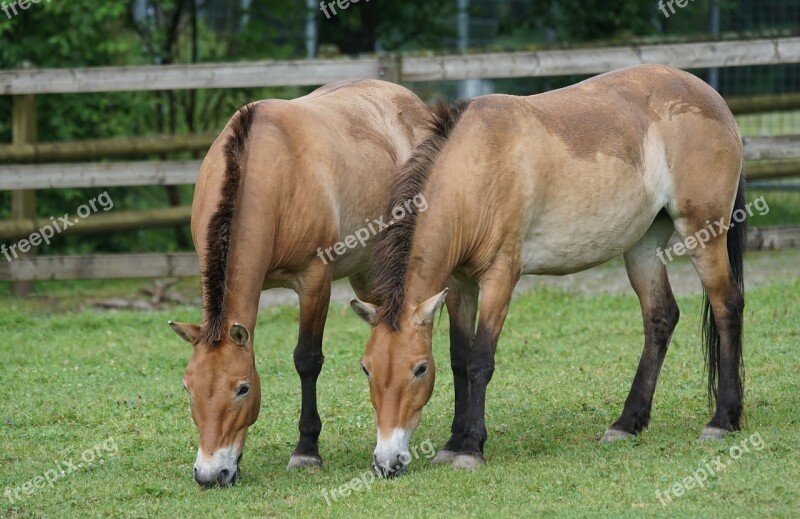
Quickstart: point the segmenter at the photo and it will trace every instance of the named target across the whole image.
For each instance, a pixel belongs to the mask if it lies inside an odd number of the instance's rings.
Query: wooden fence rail
[[[10,164],[19,163],[43,163],[65,161],[87,160],[105,158],[129,158],[141,156],[160,155],[183,152],[206,152],[217,137],[218,133],[204,133],[205,134],[170,135],[101,139],[15,145],[0,145],[0,163]]]
[[[738,97],[726,98],[727,103],[732,112],[736,115],[741,115],[800,110],[800,93],[782,93],[780,94],[775,94],[745,97]]]
[[[788,159],[796,159],[800,158],[800,135],[792,135],[790,136],[752,137],[743,137],[744,149],[744,156],[746,160],[765,160]]]
[[[23,165],[11,165],[0,168],[0,190],[67,188],[107,187],[130,186],[194,184],[202,161],[137,161],[133,162],[79,163]]]
[[[646,63],[659,63],[686,69],[716,67],[787,64],[800,62],[800,37],[752,40],[633,46],[605,48],[474,54],[426,57],[383,56],[376,58],[322,60],[274,61],[131,67],[107,67],[68,69],[23,69],[0,71],[0,95],[43,94],[230,88],[283,86],[309,86],[356,78],[383,78],[404,82],[423,81],[556,76],[600,73],[627,66]]]
[[[800,56],[800,37],[784,39],[757,40],[742,42],[721,42],[639,46],[598,49],[561,50],[534,52],[496,53],[460,56],[456,55],[430,58],[404,58],[402,64],[402,81],[456,80],[490,78],[504,78],[596,74],[628,66],[649,63],[665,64],[684,69],[796,63]]]
[[[745,163],[745,177],[751,180],[768,180],[789,178],[800,176],[800,161],[796,160],[776,160],[772,161],[750,161]]]
[[[51,280],[153,278],[164,277],[193,277],[199,275],[199,263],[196,253],[176,253],[172,254],[124,254],[85,256],[45,256],[15,259],[9,262],[0,255],[0,281],[22,282]],[[748,250],[776,250],[800,247],[800,226],[782,226],[778,227],[751,228],[748,232]]]
[[[149,209],[133,211],[115,211],[94,213],[83,219],[76,219],[74,213],[68,213],[72,225],[58,234],[93,234],[149,228],[168,227],[189,224],[191,216],[191,206],[179,206],[166,208]],[[6,221],[0,221],[0,240],[25,238],[47,226],[52,227],[53,222],[45,218],[21,219]],[[58,224],[61,215],[57,215],[54,223]]]
[[[174,254],[124,254],[85,256],[43,256],[35,258],[21,258],[8,262],[0,255],[0,281],[10,281],[14,282],[31,281],[85,279],[113,279],[175,277],[191,277],[199,275],[199,262],[196,253],[176,253]]]

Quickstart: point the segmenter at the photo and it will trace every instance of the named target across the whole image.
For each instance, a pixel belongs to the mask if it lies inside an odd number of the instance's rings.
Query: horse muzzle
[[[206,456],[199,448],[197,460],[194,466],[194,479],[202,488],[223,487],[234,485],[237,481],[240,473],[239,466],[242,457],[241,453],[236,453],[233,447],[218,449],[212,456]]]

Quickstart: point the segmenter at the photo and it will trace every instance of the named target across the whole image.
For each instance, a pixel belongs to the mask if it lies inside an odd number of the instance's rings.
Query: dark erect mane
[[[403,218],[393,223],[377,244],[373,254],[374,275],[373,290],[382,303],[378,319],[393,330],[397,330],[399,326],[398,322],[404,301],[404,285],[417,218],[416,212],[411,212]],[[469,101],[459,101],[450,107],[445,101],[441,101],[434,106],[430,124],[432,135],[420,144],[414,151],[411,156],[397,171],[392,184],[389,204],[386,211],[387,220],[391,220],[392,209],[422,193],[434,163],[451,132],[468,106]]]
[[[221,197],[216,212],[209,222],[206,247],[206,260],[202,275],[204,311],[204,318],[200,334],[199,341],[206,344],[213,345],[220,341],[224,334],[224,305],[227,286],[227,266],[231,242],[231,230],[242,174],[242,164],[249,131],[252,124],[255,104],[249,104],[240,108],[232,118],[230,126],[232,132],[224,146],[225,166],[225,177],[221,190]]]

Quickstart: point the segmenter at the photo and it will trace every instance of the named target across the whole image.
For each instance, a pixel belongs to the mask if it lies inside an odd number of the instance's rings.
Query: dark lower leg
[[[317,382],[324,360],[322,345],[324,326],[327,315],[330,291],[330,279],[324,275],[317,283],[311,284],[308,289],[300,291],[300,329],[297,346],[294,351],[294,363],[301,382],[301,394],[302,400],[299,424],[300,438],[292,456],[308,456],[314,458],[319,458],[318,440],[322,427],[317,405]]]
[[[716,242],[709,243],[705,249],[696,253],[692,260],[704,287],[711,310],[706,339],[709,376],[709,390],[716,398],[716,411],[701,435],[701,439],[710,439],[721,438],[726,432],[739,429],[741,425],[742,413],[743,387],[741,366],[742,358],[742,321],[744,305],[744,296],[733,276],[724,236],[719,236]]]
[[[301,336],[294,353],[294,360],[296,369],[300,377],[302,402],[299,423],[300,438],[292,455],[319,456],[318,441],[322,426],[317,407],[316,385],[324,360],[321,348],[321,338],[310,337],[306,338]]]
[[[744,302],[742,295],[736,284],[732,282],[725,303],[721,303],[715,308],[712,299],[712,308],[720,339],[720,349],[717,369],[719,380],[715,413],[708,426],[730,431],[740,429],[743,409],[742,358],[742,325]]]
[[[494,371],[494,355],[496,348],[497,336],[487,327],[481,324],[478,329],[468,363],[469,391],[469,398],[466,412],[463,439],[460,452],[478,454],[482,455],[484,444],[487,438],[487,431],[485,425],[485,400],[487,388]]]
[[[460,450],[463,442],[466,419],[466,413],[469,394],[469,382],[467,374],[467,359],[469,344],[473,338],[451,332],[451,363],[454,379],[454,395],[455,399],[454,410],[454,415],[451,427],[451,437],[444,446],[443,450],[456,452]],[[465,351],[454,352],[456,348]]]
[[[469,382],[467,370],[469,354],[474,336],[474,328],[477,309],[477,286],[463,286],[452,290],[448,297],[447,307],[450,318],[450,348],[451,366],[454,378],[454,396],[455,400],[453,421],[451,428],[451,437],[441,450],[455,452],[460,451],[463,443],[466,423],[466,414],[469,396]]]
[[[482,458],[484,445],[487,438],[487,431],[485,425],[485,401],[487,388],[494,371],[494,356],[498,340],[508,309],[514,285],[519,278],[519,272],[513,278],[509,278],[508,263],[501,263],[505,268],[485,277],[481,284],[482,294],[479,322],[467,365],[469,385],[469,397],[466,412],[466,420],[460,453],[474,455]]]
[[[644,328],[644,346],[638,367],[621,415],[612,425],[603,437],[603,441],[611,441],[640,433],[649,423],[653,397],[662,365],[664,361],[670,339],[679,318],[679,310],[670,286],[665,264],[658,257],[658,251],[665,247],[673,231],[672,222],[667,218],[661,217],[656,219],[644,237],[624,255],[626,270],[632,287],[639,298]]]
[[[658,378],[667,350],[669,341],[679,318],[679,310],[671,291],[668,290],[667,298],[659,307],[648,309],[643,306],[643,316],[645,336],[645,344],[637,371],[621,415],[611,427],[630,434],[637,434],[649,425],[652,401]]]

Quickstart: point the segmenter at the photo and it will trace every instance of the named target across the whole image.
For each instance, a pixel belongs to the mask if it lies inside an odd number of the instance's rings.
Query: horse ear
[[[170,320],[168,323],[171,329],[181,338],[194,346],[197,342],[200,330],[200,326],[193,324],[175,322]]]
[[[445,302],[448,291],[446,287],[444,290],[419,305],[415,310],[412,317],[412,323],[416,325],[427,325],[432,323],[436,311],[440,309]]]
[[[244,325],[238,323],[234,323],[231,328],[230,333],[231,338],[237,345],[242,346],[246,345],[250,338],[250,333]]]
[[[377,324],[377,311],[378,307],[369,303],[363,302],[357,299],[352,299],[350,302],[350,306],[361,319],[373,327]]]

